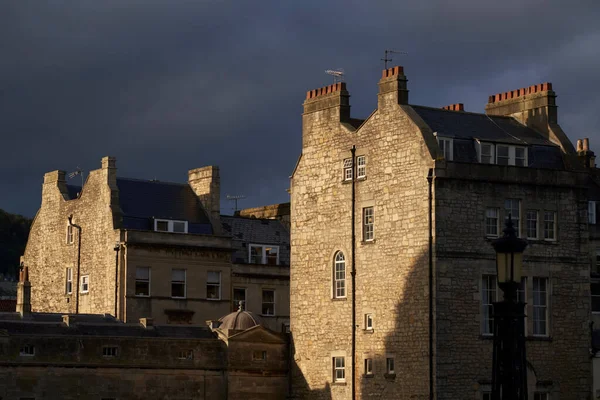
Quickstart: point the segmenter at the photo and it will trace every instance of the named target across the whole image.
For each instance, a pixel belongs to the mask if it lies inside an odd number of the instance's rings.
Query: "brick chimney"
[[[464,111],[464,104],[462,103],[455,103],[457,104],[453,104],[446,106],[442,107],[442,109],[452,111]]]
[[[575,151],[571,142],[558,124],[557,117],[556,95],[550,82],[529,86],[528,87],[514,90],[489,96],[488,102],[485,108],[486,114],[500,116],[510,116],[518,120],[525,125],[534,129],[542,134],[549,140],[559,145],[565,153],[573,154]]]
[[[62,196],[63,200],[68,198],[68,194],[65,177],[66,171],[56,170],[44,174],[43,186],[42,189],[42,204],[49,202],[55,201],[58,196]]]
[[[378,104],[378,109],[382,110],[391,105],[398,104],[408,104],[408,98],[407,79],[404,73],[402,66],[394,66],[396,67],[389,68],[382,71],[382,77],[378,84],[379,85]]]
[[[19,281],[17,285],[17,297],[16,312],[20,313],[22,317],[26,317],[30,315],[31,311],[31,284],[28,277],[28,267],[24,266],[21,270],[19,276]]]
[[[219,167],[215,166],[208,166],[188,171],[188,183],[200,200],[210,219],[213,226],[213,231],[216,235],[221,233],[220,216],[220,182]]]
[[[589,149],[589,138],[582,139],[577,140],[577,149],[576,147],[578,157],[582,162],[585,168],[595,168],[596,164],[595,163],[595,153]]]
[[[340,82],[314,90],[307,91],[305,102],[303,103],[304,109],[304,115],[321,111],[329,114],[329,117],[334,118],[338,121],[341,122],[347,121],[350,117],[349,92],[347,91],[345,82]]]

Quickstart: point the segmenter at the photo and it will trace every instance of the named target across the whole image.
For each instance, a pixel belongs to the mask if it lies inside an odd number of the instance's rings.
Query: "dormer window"
[[[524,166],[528,166],[526,148],[522,146],[505,145],[498,144],[496,147],[496,158],[498,166],[499,165]]]
[[[161,219],[154,219],[154,230],[158,232],[163,232],[184,233],[188,233],[188,222],[186,221],[173,220]]]
[[[249,262],[252,264],[258,264],[279,265],[279,247],[277,246],[264,245],[254,244],[249,244]]]
[[[453,140],[449,138],[446,138],[437,136],[437,140],[441,151],[447,161],[452,161],[453,159]]]
[[[480,141],[479,146],[479,160],[481,163],[488,164],[494,164],[495,162],[495,158],[494,145],[490,143],[481,143]]]

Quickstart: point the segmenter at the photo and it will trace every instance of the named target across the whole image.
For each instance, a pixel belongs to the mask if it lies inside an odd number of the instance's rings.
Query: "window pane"
[[[363,209],[363,241],[370,241],[374,239],[374,212],[373,207],[367,207]]]
[[[493,304],[496,300],[496,276],[490,275],[484,275],[482,278],[482,294],[481,298],[482,304],[482,334],[493,334]]]
[[[498,234],[498,209],[494,208],[488,208],[486,211],[486,235],[489,236],[497,236]]]
[[[345,297],[345,281],[346,277],[345,270],[345,259],[343,253],[339,252],[335,255],[334,270],[334,297]]]
[[[250,263],[257,264],[263,264],[263,248],[264,247],[260,246],[251,245],[250,248]]]
[[[208,271],[207,278],[207,282],[210,283],[220,283],[220,272],[210,271]]]
[[[518,166],[525,166],[525,149],[520,147],[515,147],[515,165]]]
[[[167,232],[169,230],[168,227],[168,221],[156,221],[156,230],[159,231],[163,231]]]
[[[533,335],[547,335],[547,278],[542,278],[534,277],[533,282]]]
[[[271,265],[277,265],[278,257],[278,247],[266,247],[265,249],[267,261],[266,264]]]
[[[137,267],[136,270],[136,279],[141,279],[148,280],[149,278],[149,268],[147,267]]]
[[[233,303],[232,307],[234,311],[238,309],[241,301],[243,309],[246,309],[246,289],[244,288],[234,288],[233,293]]]
[[[263,290],[262,293],[262,314],[265,315],[274,315],[275,300],[274,294],[274,290]]]
[[[358,178],[362,178],[366,177],[366,160],[365,156],[361,156],[357,157],[357,176]]]
[[[180,233],[184,233],[186,232],[185,227],[185,222],[181,222],[175,221],[173,223],[173,232]]]
[[[184,283],[180,283],[172,282],[172,291],[171,296],[174,297],[185,297],[185,285]]]
[[[172,272],[172,281],[184,282],[185,280],[185,270],[181,269],[173,269]]]
[[[527,212],[526,219],[527,217],[526,226],[526,235],[528,238],[537,239],[538,235],[537,233],[538,217],[538,212],[534,210],[528,210]]]

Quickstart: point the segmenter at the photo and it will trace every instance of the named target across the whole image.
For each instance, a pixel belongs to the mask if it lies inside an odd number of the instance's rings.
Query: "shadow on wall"
[[[357,291],[364,292],[363,288],[386,296],[401,291],[401,299],[392,310],[386,310],[386,314],[396,316],[389,325],[386,320],[378,321],[376,315],[372,333],[367,333],[361,325],[361,315],[357,315],[357,343],[364,346],[357,345],[356,363],[357,391],[361,399],[429,399],[429,267],[427,250],[416,256],[408,269],[397,271],[398,275],[397,279],[389,280],[381,279],[377,281],[379,287],[367,289],[365,283],[359,281],[361,265],[357,265]],[[367,375],[365,361],[368,357],[373,360],[372,374]],[[382,338],[378,332],[378,326],[391,326]],[[361,308],[361,304],[357,304],[357,314]],[[411,257],[401,253],[399,257]],[[394,288],[398,284],[404,287]],[[369,280],[368,284],[372,285],[373,281]]]
[[[307,399],[330,400],[332,399],[331,389],[328,381],[322,389],[311,389],[302,372],[295,361],[293,354],[294,354],[293,335],[290,335],[290,343],[291,349],[289,357],[290,357],[290,367],[289,372],[293,381],[293,387],[290,381],[290,392],[289,399]]]

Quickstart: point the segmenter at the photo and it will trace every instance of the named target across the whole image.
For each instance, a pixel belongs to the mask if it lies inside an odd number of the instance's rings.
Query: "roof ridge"
[[[515,118],[511,116],[493,115],[489,115],[485,113],[480,113],[469,111],[459,111],[447,110],[442,108],[430,106],[418,105],[410,105],[410,107],[415,107],[428,109],[449,113],[456,113],[475,115],[494,118],[501,118],[510,119],[519,122]]]
[[[117,176],[117,180],[129,181],[138,182],[142,182],[160,184],[165,184],[181,186],[189,186],[189,184],[187,183],[173,182],[168,181],[152,180],[138,178],[118,177]]]

